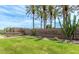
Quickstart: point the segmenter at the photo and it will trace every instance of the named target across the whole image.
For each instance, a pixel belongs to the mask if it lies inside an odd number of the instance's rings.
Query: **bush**
[[[66,20],[65,19],[63,24],[62,26],[60,21],[59,21],[61,28],[62,31],[66,38],[67,39],[71,40],[74,39],[74,34],[77,28],[79,22],[79,18],[77,22],[77,20],[75,15],[74,14],[73,19],[69,18],[72,16],[70,14]]]
[[[46,25],[46,29],[51,29],[53,27],[50,25]]]
[[[36,29],[32,29],[32,35],[35,36],[36,34]]]

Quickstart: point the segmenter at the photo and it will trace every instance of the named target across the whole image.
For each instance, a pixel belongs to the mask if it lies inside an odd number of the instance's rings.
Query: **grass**
[[[78,54],[79,52],[79,45],[78,44],[66,43],[58,43],[58,41],[44,40],[37,40],[40,39],[32,36],[20,36],[22,37],[10,38],[0,39],[0,54]]]

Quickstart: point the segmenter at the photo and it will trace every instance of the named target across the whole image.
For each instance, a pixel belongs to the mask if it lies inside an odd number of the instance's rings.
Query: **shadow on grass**
[[[42,39],[44,38],[39,38],[34,41],[37,41],[44,40]]]

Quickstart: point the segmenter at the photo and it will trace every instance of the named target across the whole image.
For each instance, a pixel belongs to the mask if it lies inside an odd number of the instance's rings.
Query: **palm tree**
[[[56,28],[56,19],[60,17],[62,17],[62,13],[61,6],[57,6],[59,5],[55,6],[54,7],[53,15],[54,23],[54,28]]]
[[[61,17],[61,8],[58,8],[61,6],[54,6],[56,5],[52,6],[54,5],[49,5],[48,7],[48,11],[50,19],[50,23],[52,26],[52,18],[54,21],[54,28],[56,28],[56,20],[60,15]]]
[[[33,5],[30,7],[33,9],[31,9],[33,17],[33,30],[35,28],[34,24],[34,20],[35,10],[35,6]]]
[[[56,8],[56,6],[54,6],[54,15],[53,13],[54,19],[54,28],[56,28],[56,17],[58,16],[57,13],[58,12]]]
[[[42,29],[43,21],[43,11],[42,6],[38,6],[40,5],[36,6],[36,8],[37,18],[35,19],[40,18],[41,22],[40,23],[41,30]]]
[[[52,29],[52,22],[54,10],[54,6],[50,5],[48,7],[48,11],[50,19],[50,25]]]
[[[40,9],[41,11],[40,12],[41,24],[40,22],[41,26],[41,30],[42,29],[43,17],[42,13],[44,12],[41,10],[41,7]]]
[[[43,17],[44,25],[44,29],[46,29],[47,17],[48,16],[47,13],[47,6],[44,5],[42,6],[43,10]]]
[[[35,14],[35,9],[36,9],[34,5],[30,5],[32,6],[26,6],[26,12],[27,10],[26,16],[28,14],[32,14],[33,18],[33,30],[35,27],[34,23],[35,21],[34,20],[35,16],[34,18]]]

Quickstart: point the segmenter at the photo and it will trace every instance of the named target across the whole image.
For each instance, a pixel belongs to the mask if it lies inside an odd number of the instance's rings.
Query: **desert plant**
[[[70,15],[69,15],[66,20],[65,22],[64,20],[63,26],[61,23],[59,18],[59,24],[60,22],[61,29],[67,40],[68,38],[71,42],[74,37],[74,34],[78,25],[79,20],[79,18],[77,22],[76,16],[75,14],[72,20]]]

